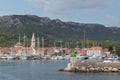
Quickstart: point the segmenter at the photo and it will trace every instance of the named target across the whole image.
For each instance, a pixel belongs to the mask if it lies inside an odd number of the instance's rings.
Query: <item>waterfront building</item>
[[[96,46],[92,46],[94,47],[88,48],[87,47],[86,52],[87,56],[96,58],[97,57],[102,57],[105,53],[104,49],[102,47]]]
[[[24,47],[22,43],[19,42],[15,44],[14,47],[16,48],[20,48]]]
[[[76,53],[82,56],[85,55],[86,51],[86,49],[77,49],[76,47],[75,51]]]
[[[7,50],[7,48],[4,48],[0,47],[0,56],[4,56],[10,54]]]
[[[65,53],[66,55],[70,54],[70,51],[72,51],[68,48],[65,49]]]

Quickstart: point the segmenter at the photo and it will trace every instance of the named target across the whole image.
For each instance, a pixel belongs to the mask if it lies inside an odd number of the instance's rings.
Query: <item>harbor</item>
[[[33,33],[31,37],[30,45],[29,46],[25,46],[21,41],[19,36],[19,42],[16,43],[13,47],[7,48],[0,47],[0,79],[3,80],[41,80],[39,79],[47,80],[51,79],[52,80],[62,80],[60,79],[73,80],[78,79],[82,77],[84,77],[81,79],[85,79],[87,80],[92,74],[92,77],[90,80],[96,80],[96,77],[94,76],[93,75],[95,75],[102,79],[107,78],[106,79],[107,80],[109,78],[105,76],[109,76],[112,78],[114,77],[117,80],[119,80],[120,66],[120,57],[115,54],[111,54],[111,53],[108,48],[104,48],[100,46],[96,45],[90,46],[92,47],[82,48],[78,48],[61,47],[63,46],[57,47],[59,46],[45,47],[44,44],[45,42],[43,36],[41,39],[41,45],[43,46],[39,46],[39,39],[36,40],[35,34]],[[88,77],[86,77],[83,75],[87,75]],[[74,77],[70,76],[73,75]],[[47,77],[44,76],[47,75]],[[111,79],[109,79],[109,80],[113,80]],[[63,76],[64,74],[64,78]],[[103,77],[104,74],[104,78]]]
[[[120,6],[120,0],[105,0],[1,0],[0,3],[0,80],[120,80],[120,11],[118,10]]]
[[[35,35],[33,32],[31,39],[31,45],[26,47],[26,46],[22,44],[20,40],[20,35],[19,38],[19,42],[14,45],[13,47],[9,48],[0,48],[0,60],[18,60],[28,60],[33,61],[31,60],[42,61],[40,60],[44,61],[48,60],[53,61],[58,61],[62,60],[65,61],[67,60],[69,62],[65,64],[68,65],[64,68],[58,70],[60,71],[69,72],[120,72],[120,57],[115,54],[111,54],[111,52],[106,48],[104,48],[100,46],[95,45],[87,48],[81,48],[83,49],[78,48],[74,48],[56,47],[57,46],[51,47],[45,47],[44,44],[44,39],[42,36],[41,43],[42,41],[42,45],[40,48],[39,44],[37,47],[36,45],[38,41],[38,45],[39,43],[39,39],[38,39],[36,43],[36,40]],[[114,52],[116,51],[114,50],[113,50]],[[62,65],[61,66],[62,68]]]

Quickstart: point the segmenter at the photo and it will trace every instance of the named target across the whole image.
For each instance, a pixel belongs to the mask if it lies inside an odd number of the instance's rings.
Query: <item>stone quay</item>
[[[120,61],[116,62],[77,62],[76,59],[76,54],[74,50],[71,50],[70,57],[70,63],[68,63],[66,68],[60,69],[59,70],[59,71],[74,72],[120,72]]]
[[[89,63],[83,62],[85,63],[79,62],[75,63],[74,65],[70,63],[68,63],[67,67],[62,69],[59,69],[59,71],[72,72],[120,72],[120,62],[105,62],[107,63],[99,62]]]

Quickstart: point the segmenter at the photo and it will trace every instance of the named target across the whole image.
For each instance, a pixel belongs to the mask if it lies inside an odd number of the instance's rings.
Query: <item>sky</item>
[[[52,19],[59,19],[65,22],[70,21],[82,23],[96,23],[105,25],[107,27],[111,26],[115,26],[120,27],[120,0],[0,0],[0,16],[11,15],[36,15],[40,17],[48,17]]]

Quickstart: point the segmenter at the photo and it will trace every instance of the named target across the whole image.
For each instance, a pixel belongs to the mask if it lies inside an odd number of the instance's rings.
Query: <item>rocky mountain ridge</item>
[[[21,33],[21,36],[26,35],[29,37],[31,37],[31,34],[34,32],[36,35],[36,37],[41,37],[43,36],[48,39],[53,39],[70,40],[78,40],[83,39],[84,36],[83,36],[85,33],[85,37],[88,39],[101,40],[118,40],[120,39],[119,34],[120,36],[120,28],[118,27],[107,27],[101,24],[96,24],[92,23],[90,24],[84,23],[68,22],[64,22],[58,19],[53,19],[53,20],[49,18],[45,17],[40,17],[33,15],[9,15],[7,16],[1,16],[0,19],[0,34],[7,36],[15,37],[18,36],[19,32]]]

